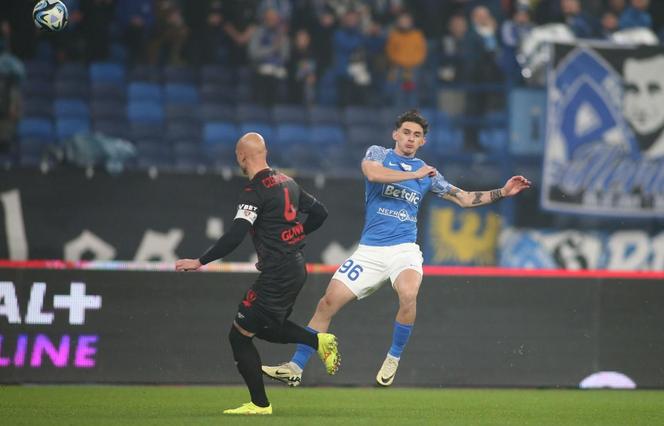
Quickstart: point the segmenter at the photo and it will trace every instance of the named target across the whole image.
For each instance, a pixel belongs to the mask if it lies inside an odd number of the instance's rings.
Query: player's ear
[[[396,129],[394,129],[392,133],[392,137],[395,142],[397,141],[398,130]]]

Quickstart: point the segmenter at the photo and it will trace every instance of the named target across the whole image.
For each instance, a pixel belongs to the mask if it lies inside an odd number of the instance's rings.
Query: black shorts
[[[238,306],[238,311],[235,317],[235,321],[240,327],[255,334],[264,329],[274,327],[279,328],[291,314],[295,300],[306,280],[307,274],[303,257],[286,258],[281,264],[273,268],[263,270],[250,290],[246,293],[244,298]]]

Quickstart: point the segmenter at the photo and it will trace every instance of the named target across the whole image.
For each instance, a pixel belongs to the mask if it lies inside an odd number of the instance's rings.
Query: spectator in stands
[[[466,75],[464,71],[464,59],[465,55],[468,50],[467,44],[468,40],[468,23],[464,15],[457,14],[450,17],[447,27],[447,33],[443,36],[440,46],[440,63],[438,69],[438,78],[445,83],[453,83],[463,81]]]
[[[387,33],[382,25],[376,21],[371,21],[368,26],[365,32],[366,38],[366,48],[368,69],[371,76],[370,95],[368,102],[372,105],[382,106],[385,102],[384,96],[386,92],[386,82],[389,65],[385,50],[387,38]]]
[[[225,34],[230,38],[229,49],[229,58],[231,66],[242,66],[248,64],[247,48],[249,43],[256,28],[256,11],[260,0],[225,0],[222,4],[222,13],[225,19],[225,23],[223,27]]]
[[[87,61],[96,61],[103,60],[108,57],[109,53],[110,39],[110,29],[115,11],[115,4],[113,0],[92,0],[90,1],[82,1],[80,7],[82,17],[81,30],[85,40],[85,57]]]
[[[115,21],[117,24],[117,31],[124,40],[125,44],[128,48],[129,64],[145,63],[145,57],[146,45],[154,23],[153,6],[152,0],[116,0],[116,6]]]
[[[286,83],[287,73],[286,68],[290,53],[290,41],[286,30],[276,9],[266,9],[263,16],[263,22],[253,33],[249,45],[249,54],[255,78],[254,93],[257,101],[266,105],[271,105],[280,99],[282,82]]]
[[[188,36],[189,30],[184,21],[181,10],[178,4],[175,0],[155,0],[155,24],[153,32],[148,44],[148,56],[150,64],[160,64],[165,63],[171,65],[179,65],[183,64],[182,51],[185,43]]]
[[[389,63],[388,81],[394,95],[395,106],[404,107],[417,107],[416,87],[419,67],[424,63],[427,53],[427,47],[426,40],[422,31],[414,26],[412,15],[407,12],[402,12],[399,16],[393,29],[389,32],[385,49]]]
[[[522,81],[521,68],[516,57],[520,45],[522,41],[530,32],[534,26],[531,20],[529,7],[524,5],[520,5],[516,7],[511,19],[504,22],[501,27],[501,41],[502,47],[500,61],[501,66],[506,77],[507,84],[515,84]]]
[[[185,49],[185,55],[187,60],[192,64],[198,66],[213,63],[217,59],[218,51],[222,45],[222,26],[224,19],[222,13],[222,0],[198,0],[195,2],[189,1],[183,3],[183,15],[190,32]]]
[[[72,0],[67,2],[68,16],[68,24],[64,29],[56,33],[48,32],[40,32],[40,37],[49,41],[54,51],[56,60],[61,63],[69,61],[79,61],[83,59],[85,48],[86,38],[82,33],[82,29],[83,15],[81,11],[79,0]]]
[[[268,9],[272,9],[276,10],[280,17],[283,24],[287,26],[290,22],[292,15],[293,6],[291,0],[261,0],[257,12],[258,16],[263,16]]]
[[[618,17],[614,12],[610,10],[606,10],[602,15],[600,23],[601,25],[601,34],[603,38],[607,39],[611,39],[612,35],[619,30],[619,21]]]
[[[369,72],[366,54],[366,37],[362,32],[360,26],[360,16],[357,11],[350,9],[342,16],[341,27],[333,33],[333,72],[336,78],[341,105],[360,104],[365,103],[367,96],[367,89],[371,83],[371,76]]]
[[[590,38],[594,36],[596,32],[595,29],[595,25],[592,18],[582,11],[579,0],[561,0],[561,9],[563,16],[563,22],[567,24],[575,35],[580,38]]]
[[[379,24],[382,26],[387,26],[391,25],[396,21],[400,14],[404,12],[404,0],[367,0],[366,4],[371,21]]]
[[[482,84],[497,84],[504,78],[498,66],[499,45],[496,21],[487,7],[477,6],[471,12],[471,29],[468,35],[468,43],[464,60],[464,71],[467,77],[467,82],[475,85]],[[480,118],[489,110],[503,108],[502,97],[494,88],[485,86],[466,98],[466,116],[473,118]],[[469,124],[465,129],[465,138],[466,148],[473,150],[479,150],[477,127]]]
[[[20,59],[30,59],[35,55],[37,42],[37,30],[31,18],[32,14],[33,3],[25,0],[7,0],[2,2],[2,13],[0,13],[0,24],[1,34],[5,41],[5,47]]]
[[[606,10],[613,12],[615,15],[619,17],[623,12],[626,7],[626,0],[608,0],[607,3]]]
[[[495,19],[491,14],[488,8],[482,6],[478,6],[471,12],[471,26],[468,37],[469,37],[468,50],[466,54],[464,70],[467,72],[471,82],[477,83],[490,82],[496,82],[502,80],[498,69],[497,60],[499,52],[499,41],[497,31],[497,23]]]
[[[298,104],[303,104],[310,105],[314,103],[316,94],[315,90],[317,78],[315,57],[312,51],[311,37],[309,33],[305,28],[297,30],[294,36],[291,57],[289,63],[289,93],[291,97],[291,101]]]
[[[331,66],[333,58],[333,38],[338,22],[336,17],[324,0],[313,0],[315,1],[303,0],[308,4],[301,16],[302,22],[305,23],[311,37],[311,42],[317,66],[317,78],[320,78],[325,70]]]
[[[11,152],[13,142],[15,138],[16,126],[20,117],[21,109],[21,94],[20,85],[25,76],[25,69],[21,60],[10,52],[6,44],[6,39],[0,38],[0,154],[6,154]]]
[[[620,16],[619,21],[619,28],[622,30],[630,28],[644,27],[651,29],[653,25],[652,18],[648,10],[650,0],[630,0],[630,6],[625,9]]]

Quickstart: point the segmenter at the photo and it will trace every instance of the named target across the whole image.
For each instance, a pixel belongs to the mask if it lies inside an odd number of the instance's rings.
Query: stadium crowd
[[[519,44],[536,25],[556,22],[566,24],[576,37],[606,39],[617,30],[643,26],[664,37],[664,3],[644,0],[335,0],[65,0],[69,11],[69,24],[63,32],[49,33],[35,29],[31,18],[32,2],[21,0],[7,0],[0,20],[2,93],[2,121],[15,123],[22,112],[17,106],[16,88],[31,70],[49,62],[55,69],[63,64],[111,62],[121,64],[131,81],[162,81],[161,70],[177,67],[199,70],[213,65],[230,71],[233,94],[229,102],[250,102],[267,106],[279,104],[350,106],[442,107],[437,95],[440,88],[461,88],[460,92],[445,103],[447,113],[476,117],[495,111],[504,111],[504,89],[524,83],[517,55]],[[470,146],[477,139],[472,133],[464,136]],[[206,92],[204,82],[196,81],[200,93]],[[20,62],[27,64],[27,74]]]

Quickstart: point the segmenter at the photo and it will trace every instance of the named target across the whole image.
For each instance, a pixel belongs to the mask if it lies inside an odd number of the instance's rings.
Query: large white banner
[[[547,120],[547,142],[545,151],[542,196],[542,205],[545,209],[571,213],[584,213],[596,215],[633,217],[664,217],[664,47],[619,48],[613,47],[555,45],[548,81]]]

